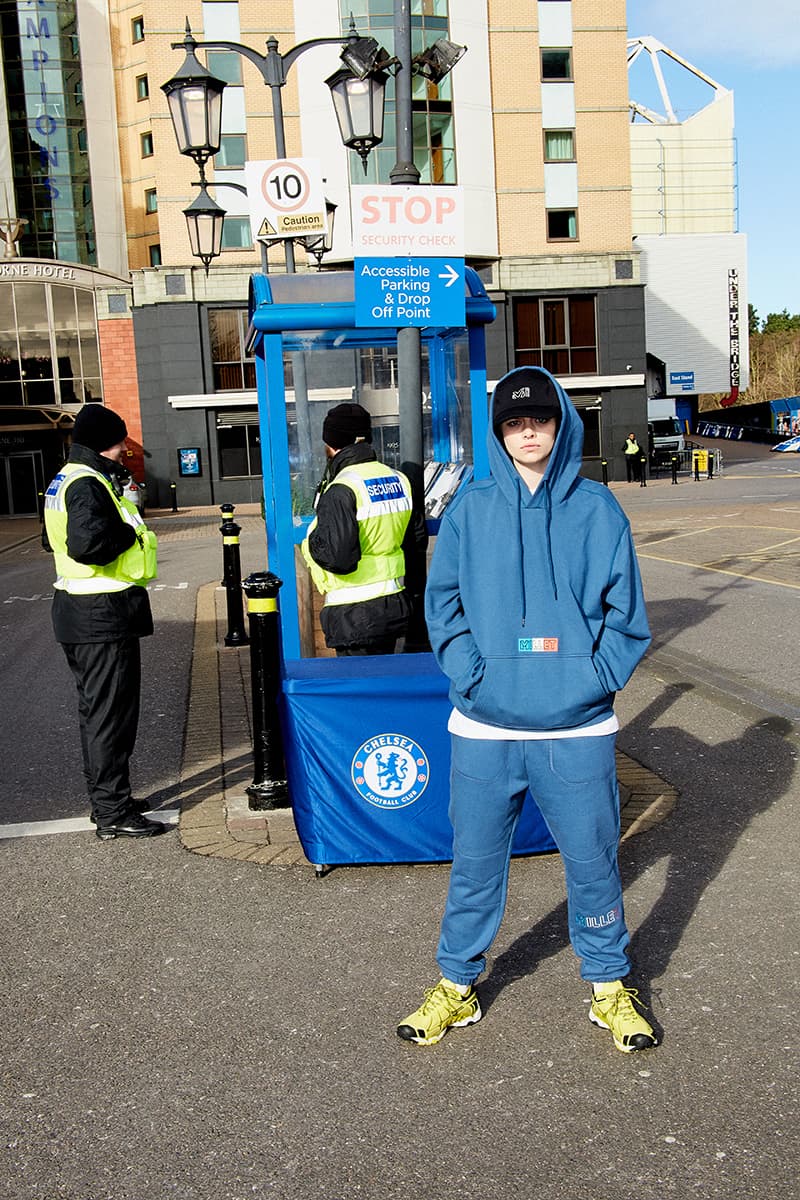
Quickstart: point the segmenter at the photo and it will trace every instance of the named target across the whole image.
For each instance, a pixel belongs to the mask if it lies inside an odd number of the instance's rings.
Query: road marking
[[[645,544],[649,547],[682,538],[693,537],[706,532],[711,532],[718,528],[713,526],[711,527],[705,527],[698,529],[694,529],[662,538],[647,543]],[[640,532],[639,536],[643,536]]]
[[[53,592],[49,592],[42,594],[37,593],[30,596],[11,595],[1,602],[8,605],[16,602],[31,603],[40,600],[53,600]],[[156,592],[163,590],[187,590],[189,585],[188,582],[184,581],[177,584],[170,585],[162,583],[148,585],[146,590]]]
[[[800,591],[800,585],[752,575],[680,560],[675,560],[661,556],[649,555],[637,550],[637,558],[674,565],[679,565],[697,570],[721,574],[751,582],[760,582],[771,585],[788,588]]]
[[[42,821],[25,822],[0,825],[0,840],[34,836],[92,831],[95,827],[87,817]],[[177,825],[180,813],[179,809],[155,810],[148,814],[171,827]]]

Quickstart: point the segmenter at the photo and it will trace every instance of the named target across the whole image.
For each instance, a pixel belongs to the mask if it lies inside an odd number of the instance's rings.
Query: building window
[[[260,433],[257,413],[220,412],[217,416],[217,438],[220,478],[235,478],[260,477],[262,473],[262,465],[260,441]]]
[[[160,267],[162,264],[161,244],[151,244],[148,249],[149,255],[149,265],[152,267]]]
[[[546,130],[544,134],[544,162],[576,162],[574,130]]]
[[[224,308],[208,310],[208,321],[214,389],[220,391],[250,390],[256,387],[254,358],[246,356],[245,349],[248,321],[248,312],[246,308]]]
[[[559,49],[548,48],[541,50],[541,81],[567,81],[572,79],[571,49],[567,48]]]
[[[149,214],[157,213],[158,209],[157,194],[156,189],[146,189],[144,193],[145,205],[145,212]]]
[[[515,366],[531,365],[543,367],[556,375],[592,374],[597,372],[597,351],[595,301],[593,295],[578,295],[565,298],[541,298],[517,301],[514,310],[515,340]]]
[[[243,168],[246,161],[246,139],[244,134],[223,134],[220,139],[220,150],[214,158],[214,164],[217,169],[230,169]]]
[[[556,209],[547,211],[546,215],[547,221],[547,241],[560,241],[577,240],[577,212],[573,209]]]
[[[25,281],[21,283],[0,283],[0,405],[37,406],[55,404],[77,404],[102,398],[99,349],[94,295],[91,291],[60,285]]]
[[[153,137],[152,132],[147,132],[140,135],[140,139],[141,157],[144,158],[152,156],[154,152],[153,143]]]
[[[131,21],[131,32],[132,42],[137,43],[142,42],[145,36],[144,27],[144,21],[143,16],[136,16]]]
[[[87,132],[85,128],[81,128],[77,130],[76,140],[78,149],[81,154],[86,154],[88,150],[88,143]]]
[[[149,80],[147,74],[136,77],[136,88],[137,100],[141,101],[149,99]]]
[[[242,85],[242,76],[241,57],[237,53],[229,51],[208,51],[206,59],[208,69],[213,75],[229,84]]]
[[[451,76],[447,75],[437,85],[417,74],[412,81],[412,125],[414,162],[420,173],[420,183],[439,184],[457,184],[457,170]],[[389,78],[383,142],[370,152],[365,175],[360,158],[352,151],[350,158],[350,171],[353,182],[378,182],[387,179],[396,159],[394,79]],[[420,53],[441,38],[449,39],[449,0],[413,0],[410,17],[413,55]],[[355,11],[360,33],[373,36],[391,55],[394,51],[392,4],[385,0],[357,0]],[[341,28],[345,37],[350,24],[353,0],[339,0]]]
[[[221,246],[221,250],[228,250],[247,249],[252,247],[252,236],[250,218],[239,216],[226,216],[224,219]]]

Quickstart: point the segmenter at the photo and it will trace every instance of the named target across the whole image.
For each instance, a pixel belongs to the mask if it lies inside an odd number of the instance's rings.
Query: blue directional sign
[[[396,327],[419,326],[462,327],[465,323],[465,264],[463,258],[428,257],[422,258],[370,258],[355,258],[354,268],[355,286],[355,313],[357,326],[385,326]]]
[[[695,385],[695,375],[694,371],[685,370],[683,371],[671,371],[669,377],[670,388],[678,387],[683,391],[694,391]]]

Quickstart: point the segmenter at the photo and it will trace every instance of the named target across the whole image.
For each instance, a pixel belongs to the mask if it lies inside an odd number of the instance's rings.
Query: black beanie
[[[89,402],[76,415],[73,431],[73,441],[98,453],[117,445],[127,437],[127,430],[124,420],[110,409],[96,402]]]
[[[322,437],[324,443],[333,449],[338,450],[354,443],[360,438],[371,442],[371,418],[367,410],[357,403],[343,403],[330,410],[326,416],[323,424]]]
[[[555,417],[560,424],[561,414],[561,404],[556,386],[550,375],[540,369],[523,367],[513,370],[498,381],[493,394],[492,422],[495,429],[503,421],[516,417]]]

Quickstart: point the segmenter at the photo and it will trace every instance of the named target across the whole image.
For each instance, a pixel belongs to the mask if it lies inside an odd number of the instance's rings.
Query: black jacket
[[[144,587],[132,585],[122,591],[87,595],[74,595],[57,588],[53,598],[52,619],[57,641],[70,644],[114,641],[129,637],[145,637],[154,632],[148,592]],[[106,488],[92,477],[82,477],[72,483],[66,493],[67,527],[67,552],[75,561],[90,565],[108,565],[132,545],[136,538],[134,528],[123,521]],[[87,466],[104,474],[118,490],[127,473],[123,468],[84,446],[73,444],[67,461]]]
[[[320,487],[316,509],[317,525],[309,536],[308,547],[312,557],[323,568],[337,575],[351,574],[357,568],[361,554],[356,498],[351,488],[328,486],[346,466],[379,460],[371,444],[361,442],[343,448],[330,461]],[[367,644],[376,639],[405,634],[409,611],[408,597],[402,592],[392,595],[350,604],[325,606],[322,611],[321,620],[328,647],[346,647]],[[406,561],[407,587],[413,574],[416,579],[420,558],[424,564],[427,543],[423,505],[414,502],[402,545]]]

